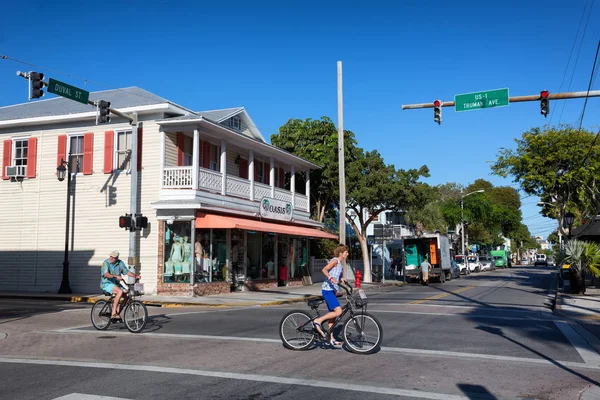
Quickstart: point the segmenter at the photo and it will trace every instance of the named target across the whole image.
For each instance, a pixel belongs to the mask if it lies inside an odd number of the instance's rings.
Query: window
[[[122,170],[129,171],[131,163],[132,135],[132,131],[116,131],[116,165],[118,170]]]
[[[236,116],[229,119],[229,126],[234,129],[240,131],[241,129],[241,118]]]
[[[264,183],[265,181],[265,175],[264,164],[261,162],[255,162],[255,168],[257,168],[257,182]]]
[[[211,144],[210,148],[209,169],[216,171],[220,170],[219,169],[219,147]]]
[[[13,142],[13,158],[11,166],[27,166],[28,150],[28,139],[15,139]]]
[[[82,170],[83,166],[84,148],[84,135],[74,135],[69,137],[69,145],[67,153],[71,153],[70,166],[70,173],[77,173]]]

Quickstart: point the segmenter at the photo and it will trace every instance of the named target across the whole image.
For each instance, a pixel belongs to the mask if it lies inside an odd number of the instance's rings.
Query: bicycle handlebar
[[[338,284],[339,286],[345,290],[348,296],[352,294],[353,290],[351,286],[346,283],[340,281]]]

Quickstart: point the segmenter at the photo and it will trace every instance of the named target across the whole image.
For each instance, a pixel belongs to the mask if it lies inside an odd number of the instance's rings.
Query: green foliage
[[[512,176],[520,185],[522,190],[528,194],[540,196],[542,201],[556,204],[556,206],[543,206],[542,214],[551,218],[562,220],[566,212],[571,211],[578,215],[595,215],[599,204],[598,183],[600,167],[600,142],[591,147],[595,134],[586,130],[580,130],[568,125],[562,125],[557,127],[533,128],[523,134],[521,139],[516,139],[516,150],[501,149],[498,154],[498,159],[492,168],[494,174],[504,177]],[[584,164],[583,160],[589,150],[589,154]],[[576,210],[584,210],[581,214]]]
[[[311,205],[313,209],[313,216],[322,223],[325,210],[330,203],[339,197],[339,191],[338,152],[337,148],[338,134],[335,124],[327,117],[323,117],[319,120],[307,119],[291,119],[279,129],[278,133],[271,135],[271,144],[323,167],[310,171],[311,187]],[[352,162],[355,156],[357,143],[354,134],[350,131],[344,131],[345,161],[346,165]]]

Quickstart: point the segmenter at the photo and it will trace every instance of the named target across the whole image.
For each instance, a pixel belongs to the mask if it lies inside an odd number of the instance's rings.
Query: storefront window
[[[196,267],[195,282],[207,282],[211,281],[210,237],[210,229],[196,229],[195,234],[195,239]]]
[[[260,272],[260,279],[275,278],[275,241],[276,235],[268,233],[263,233],[262,258],[262,268]]]
[[[232,273],[239,275],[245,275],[244,260],[245,255],[244,236],[244,231],[237,229],[231,229],[231,242],[232,250],[231,254],[232,266]]]
[[[212,258],[212,266],[213,270],[212,277],[212,281],[223,281],[228,279],[227,260],[227,231],[224,229],[213,229],[212,253],[211,260]]]
[[[278,259],[279,279],[286,282],[289,278],[291,271],[289,267],[290,265],[289,261],[290,257],[289,252],[290,252],[288,240],[288,235],[278,235]]]
[[[298,238],[294,240],[295,249],[294,247],[294,271],[292,276],[299,277],[306,276],[310,275],[308,268],[308,249],[307,245],[308,239],[304,238]]]
[[[193,264],[193,248],[190,240],[191,236],[191,225],[189,221],[177,221],[171,224],[165,223],[163,271],[163,282],[167,283],[171,282],[186,283],[190,283],[190,275]]]
[[[261,232],[247,231],[247,258],[246,262],[247,272],[247,277],[254,280],[260,279],[262,262],[261,258],[262,254],[262,236]]]

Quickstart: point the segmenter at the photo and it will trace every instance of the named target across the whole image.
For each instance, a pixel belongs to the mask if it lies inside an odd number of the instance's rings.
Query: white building
[[[0,193],[3,215],[0,227],[0,269],[3,274],[0,291],[56,292],[61,282],[65,244],[67,185],[56,178],[56,167],[70,155],[72,179],[69,236],[70,285],[73,293],[99,293],[100,267],[112,249],[118,249],[126,262],[129,246],[129,233],[118,226],[118,217],[130,212],[131,168],[138,168],[138,211],[149,218],[148,227],[136,233],[137,262],[147,293],[196,295],[229,291],[233,272],[245,279],[248,287],[297,284],[310,258],[309,238],[337,238],[320,230],[321,225],[310,219],[310,183],[307,172],[318,166],[266,143],[244,108],[195,112],[137,87],[90,93],[90,100],[105,100],[122,113],[138,113],[141,126],[138,133],[138,166],[130,165],[132,134],[128,120],[113,115],[110,124],[95,125],[96,111],[94,107],[63,98],[54,98],[0,108],[0,140],[2,144],[2,174]],[[197,260],[194,253],[195,241],[199,242]]]

